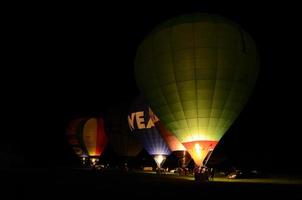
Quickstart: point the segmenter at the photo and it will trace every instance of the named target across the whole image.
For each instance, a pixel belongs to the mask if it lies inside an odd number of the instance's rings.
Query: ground
[[[12,199],[82,199],[87,199],[91,198],[102,199],[110,197],[110,199],[120,198],[129,199],[140,199],[150,197],[159,198],[202,198],[206,197],[213,198],[219,198],[224,197],[228,199],[243,199],[247,197],[259,198],[276,196],[280,198],[302,199],[302,179],[285,177],[260,179],[237,179],[233,180],[222,178],[216,178],[212,181],[207,183],[199,183],[195,181],[193,177],[182,177],[175,174],[167,174],[159,175],[154,173],[130,172],[108,171],[98,172],[89,170],[69,169],[36,169],[34,170],[26,170],[1,172],[1,181],[2,195],[7,195]]]

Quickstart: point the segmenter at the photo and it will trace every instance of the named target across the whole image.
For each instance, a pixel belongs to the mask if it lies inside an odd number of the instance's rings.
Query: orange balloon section
[[[187,142],[183,143],[187,150],[190,154],[194,161],[197,166],[203,166],[203,162],[210,151],[213,151],[218,142],[219,141],[193,141],[191,142]]]

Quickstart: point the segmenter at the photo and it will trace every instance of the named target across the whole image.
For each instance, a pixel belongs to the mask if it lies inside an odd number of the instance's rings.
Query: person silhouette
[[[212,182],[214,179],[214,175],[215,173],[214,168],[210,168],[210,176],[209,177]]]
[[[197,166],[195,167],[193,173],[194,171],[194,175],[195,181],[201,181],[201,167],[199,166]]]

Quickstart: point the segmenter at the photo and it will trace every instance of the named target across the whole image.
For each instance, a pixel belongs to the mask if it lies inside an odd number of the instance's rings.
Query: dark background
[[[233,3],[201,3],[184,1],[183,3],[158,3],[145,1],[141,3],[116,3],[86,6],[78,5],[15,5],[5,14],[2,27],[5,36],[1,38],[5,44],[4,60],[1,71],[3,128],[1,132],[0,149],[1,165],[11,167],[48,167],[67,166],[75,163],[76,158],[69,147],[64,134],[66,125],[71,118],[79,116],[101,116],[109,108],[119,104],[129,104],[138,93],[133,74],[133,67],[136,48],[145,36],[157,25],[165,20],[180,14],[196,12],[204,12],[218,14],[230,19],[239,24],[252,35],[259,50],[261,62],[259,78],[257,84],[248,104],[230,130],[226,133],[218,147],[219,151],[225,152],[230,159],[238,165],[248,166],[290,172],[300,171],[301,167],[300,129],[301,97],[300,77],[301,59],[300,13],[297,5],[274,3],[265,4],[252,2]]]

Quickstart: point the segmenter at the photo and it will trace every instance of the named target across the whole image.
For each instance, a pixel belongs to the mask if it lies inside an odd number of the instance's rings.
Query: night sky
[[[229,4],[181,3],[161,4],[143,2],[130,4],[126,3],[96,6],[91,10],[80,5],[48,6],[43,5],[40,9],[32,9],[12,12],[5,17],[5,31],[7,46],[5,55],[10,60],[4,63],[2,71],[2,115],[4,119],[0,152],[16,155],[21,161],[21,166],[63,166],[74,162],[75,157],[69,147],[64,134],[66,125],[71,118],[79,116],[102,116],[106,110],[119,104],[128,105],[139,93],[133,74],[133,68],[136,49],[144,37],[157,25],[167,19],[184,13],[201,12],[219,14],[241,25],[254,39],[259,51],[261,64],[258,82],[248,104],[237,120],[223,138],[218,148],[223,151],[237,163],[276,169],[296,170],[301,168],[300,128],[301,100],[301,82],[300,78],[301,54],[300,14],[297,10],[298,5],[284,5],[280,3],[260,4],[253,3]]]

